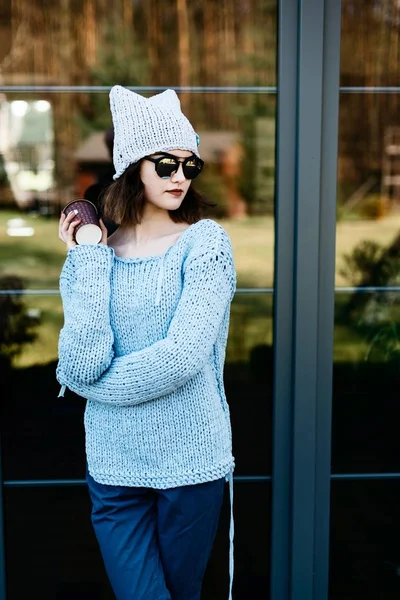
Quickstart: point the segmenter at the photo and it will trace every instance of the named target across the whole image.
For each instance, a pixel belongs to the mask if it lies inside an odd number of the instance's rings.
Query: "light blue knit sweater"
[[[205,219],[189,227],[163,255],[137,258],[120,258],[107,246],[81,245],[69,250],[60,277],[60,288],[64,312],[64,325],[60,333],[57,378],[60,383],[87,399],[85,417],[86,450],[89,472],[96,481],[104,484],[166,488],[205,482],[227,476],[233,469],[229,410],[224,392],[223,373],[230,309],[236,281],[231,245],[225,230],[212,220]]]

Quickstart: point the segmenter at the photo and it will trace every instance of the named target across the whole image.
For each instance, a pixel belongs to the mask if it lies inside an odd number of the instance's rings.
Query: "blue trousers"
[[[224,479],[206,483],[162,490],[144,488],[106,485],[98,483],[87,473],[87,481],[92,504],[92,523],[100,548],[107,574],[117,600],[200,600],[203,576],[212,548],[216,533],[224,490]]]

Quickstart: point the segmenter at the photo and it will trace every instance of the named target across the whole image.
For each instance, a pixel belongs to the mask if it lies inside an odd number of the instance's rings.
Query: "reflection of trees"
[[[341,308],[337,318],[343,322],[347,322],[359,332],[363,334],[368,344],[366,359],[397,360],[400,356],[400,292],[376,292],[372,294],[356,289],[348,300]],[[374,287],[395,287],[400,286],[400,240],[398,236],[391,245],[385,246],[369,240],[365,240],[359,243],[350,254],[344,256],[344,265],[340,273],[349,283],[357,288]]]
[[[203,86],[274,85],[276,57],[276,0],[222,0],[216,3],[205,0],[170,0],[167,11],[165,0],[150,0],[134,2],[130,0],[85,0],[77,3],[70,0],[56,0],[49,11],[41,0],[16,0],[12,4],[11,28],[14,33],[13,47],[3,66],[4,83],[12,83],[23,73],[25,84],[97,85],[108,86],[114,84],[148,86]],[[56,176],[60,202],[65,201],[60,191],[71,193],[74,185],[74,152],[79,138],[94,129],[107,128],[110,123],[107,94],[69,94],[50,94],[47,99],[52,103],[55,127]],[[260,106],[268,104],[268,98],[260,95],[255,102],[252,94],[181,94],[183,109],[199,129],[240,131],[243,124],[260,112]],[[31,82],[26,74],[33,73]]]
[[[20,353],[24,344],[34,341],[36,336],[34,329],[36,322],[27,312],[21,294],[12,293],[16,290],[21,290],[23,286],[19,277],[10,275],[0,277],[0,290],[5,290],[9,293],[0,296],[0,363],[3,366],[9,366],[13,358]]]
[[[3,39],[9,38],[11,28],[13,43],[1,66],[5,84],[17,81],[20,74],[24,74],[24,84],[109,85],[119,82],[123,85],[179,86],[274,85],[276,81],[276,44],[277,0],[222,0],[216,3],[205,0],[144,0],[133,2],[129,0],[84,0],[78,2],[55,0],[49,11],[41,0],[14,0],[10,24]],[[400,73],[399,48],[400,4],[395,0],[342,0],[342,86],[384,86],[397,85]],[[399,94],[343,94],[341,98],[341,120],[339,144],[339,167],[340,197],[343,201],[373,174],[379,188],[384,134],[387,127],[397,123],[399,108]],[[247,158],[254,154],[255,121],[258,116],[274,116],[274,107],[267,95],[237,94],[182,94],[184,109],[199,128],[236,130],[243,134]],[[89,129],[109,126],[106,94],[60,94],[49,96],[55,117],[55,126],[58,186],[64,190],[73,185],[73,153],[79,137]],[[246,179],[242,187],[252,199],[251,182],[256,179],[248,169],[255,163],[248,160],[243,169]]]
[[[377,2],[373,0],[342,0],[342,11],[341,86],[397,86],[400,77],[399,44],[400,4],[395,0],[388,0]],[[379,182],[381,170],[385,129],[392,125],[397,125],[400,105],[400,98],[398,94],[382,93],[384,94],[359,93],[341,95],[339,147],[339,182],[346,182],[349,193],[375,174]]]

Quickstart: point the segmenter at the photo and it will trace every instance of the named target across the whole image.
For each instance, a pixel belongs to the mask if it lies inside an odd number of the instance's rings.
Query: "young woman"
[[[223,372],[230,308],[236,281],[230,241],[224,229],[211,219],[200,219],[200,196],[191,188],[191,181],[200,174],[203,164],[198,151],[198,137],[180,108],[179,99],[171,89],[148,99],[116,85],[109,94],[114,130],[114,180],[104,197],[103,215],[120,226],[109,238],[102,222],[103,237],[99,245],[75,245],[74,230],[79,221],[79,214],[60,217],[59,235],[69,251],[59,280],[64,312],[64,325],[60,333],[57,378],[64,392],[66,386],[87,400],[84,419],[86,439],[87,479],[92,505],[92,521],[112,587],[118,600],[200,600],[202,581],[216,532],[225,482],[229,482],[232,511],[232,472],[235,464],[232,455],[230,418],[223,385]],[[233,526],[231,517],[230,539],[230,598],[233,572]]]

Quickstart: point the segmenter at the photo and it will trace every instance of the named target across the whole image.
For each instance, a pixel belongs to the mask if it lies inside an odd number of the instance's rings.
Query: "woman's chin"
[[[170,211],[177,210],[179,209],[182,203],[183,199],[181,198],[177,198],[171,197],[170,199],[166,199],[162,201],[155,203],[149,202],[153,204],[156,208]]]

